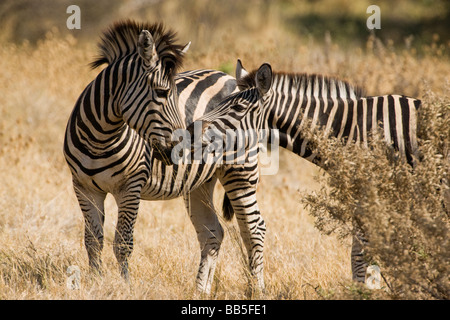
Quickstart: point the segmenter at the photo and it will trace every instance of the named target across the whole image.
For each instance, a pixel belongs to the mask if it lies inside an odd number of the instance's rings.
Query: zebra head
[[[124,121],[139,134],[142,138],[150,143],[153,151],[153,156],[169,165],[171,151],[173,147],[172,134],[174,130],[184,128],[184,124],[178,111],[177,94],[174,79],[178,69],[181,65],[183,56],[189,47],[190,42],[184,47],[174,44],[174,32],[165,32],[163,26],[159,24],[150,26],[150,30],[142,29],[135,44],[136,51],[132,58],[122,65],[122,81],[125,77],[122,99],[119,100],[118,113],[122,115]]]
[[[258,70],[252,73],[255,85],[244,90],[231,95],[226,98],[212,111],[206,114],[195,121],[186,129],[190,137],[193,137],[190,153],[196,161],[196,155],[200,152],[204,160],[206,155],[218,149],[227,151],[222,156],[227,157],[232,153],[237,153],[232,147],[243,146],[248,146],[248,141],[242,141],[230,140],[230,131],[234,132],[235,139],[241,139],[248,140],[250,135],[258,132],[262,125],[262,115],[265,102],[271,94],[272,78],[272,70],[270,64],[264,63]],[[221,148],[217,148],[219,143],[223,144]],[[231,141],[235,141],[230,145],[225,145]]]

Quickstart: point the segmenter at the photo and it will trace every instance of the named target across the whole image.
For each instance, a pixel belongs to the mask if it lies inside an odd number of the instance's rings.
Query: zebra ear
[[[256,86],[262,95],[264,95],[270,90],[272,83],[272,69],[269,63],[263,63],[265,64],[261,65],[256,74],[255,77]]]
[[[142,30],[139,36],[139,37],[137,45],[138,52],[142,59],[148,64],[153,65],[156,61],[158,59],[154,41],[152,36],[150,32],[147,30]]]
[[[240,60],[240,59],[237,60],[236,73],[236,78],[237,80],[241,79],[249,74],[243,66]]]
[[[189,41],[180,51],[179,49],[179,53],[183,54],[187,54],[185,53],[189,50],[191,43],[191,41]]]

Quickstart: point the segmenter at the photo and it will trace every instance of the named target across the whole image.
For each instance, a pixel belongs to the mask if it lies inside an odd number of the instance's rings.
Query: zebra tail
[[[224,194],[223,207],[223,215],[226,221],[231,221],[234,215],[234,211],[229,198],[228,197],[226,193]]]

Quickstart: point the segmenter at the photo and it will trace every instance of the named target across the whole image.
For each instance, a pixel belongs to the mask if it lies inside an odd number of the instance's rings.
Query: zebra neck
[[[117,101],[123,93],[129,80],[126,76],[122,74],[121,66],[117,65],[112,65],[104,69],[91,84],[87,87],[78,100],[73,112],[71,129],[72,133],[72,140],[76,136],[80,143],[84,146],[84,150],[92,154],[100,154],[126,139],[132,133],[118,110],[118,105]]]

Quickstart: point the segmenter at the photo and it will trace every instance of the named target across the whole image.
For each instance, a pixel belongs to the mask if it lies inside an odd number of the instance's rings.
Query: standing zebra
[[[119,210],[117,226],[114,243],[114,252],[121,268],[122,276],[128,277],[128,258],[133,248],[133,230],[139,204],[141,198],[160,198],[174,194],[181,195],[180,188],[167,187],[167,181],[171,181],[174,172],[165,172],[163,163],[155,159],[166,159],[171,150],[171,137],[173,130],[185,127],[180,118],[177,103],[177,95],[174,77],[182,62],[183,55],[187,48],[174,43],[175,34],[171,31],[165,31],[163,24],[141,24],[131,21],[124,21],[113,25],[104,35],[100,45],[101,56],[91,64],[93,68],[105,63],[109,64],[86,88],[78,99],[67,124],[64,143],[64,155],[72,173],[74,189],[85,219],[85,243],[91,268],[99,270],[101,263],[100,256],[103,246],[104,202],[107,193],[114,194]]]
[[[184,103],[184,118],[192,120],[213,107],[215,103],[236,89],[234,79],[219,72],[204,70],[186,73],[174,83],[175,73],[187,48],[174,44],[174,32],[166,32],[161,24],[138,24],[129,20],[114,25],[104,36],[100,44],[101,56],[91,64],[95,67],[105,63],[109,64],[85,89],[77,101],[67,124],[64,143],[64,154],[72,174],[74,189],[83,214],[85,223],[84,238],[91,269],[101,272],[101,252],[103,248],[104,202],[107,193],[111,193],[115,198],[118,208],[118,219],[113,246],[115,255],[119,263],[121,273],[125,279],[129,277],[128,260],[133,248],[133,231],[140,200],[163,200],[184,196],[201,248],[201,259],[197,280],[197,288],[208,293],[211,287],[217,255],[223,236],[223,231],[212,205],[212,192],[218,176],[226,188],[227,192],[235,197],[232,204],[237,216],[247,219],[257,217],[258,210],[254,191],[257,175],[253,172],[247,179],[248,186],[234,188],[233,172],[243,171],[243,164],[238,164],[238,169],[226,170],[216,164],[179,164],[167,165],[172,148],[169,138],[175,129],[185,127],[177,105],[178,98]],[[256,248],[254,233],[265,234],[263,218],[240,223],[244,240],[250,253],[250,265],[262,288],[262,256]],[[228,122],[240,127],[239,117],[243,117],[249,112],[242,108],[248,93],[240,92],[225,101],[235,105],[220,109],[222,113],[215,113],[220,120],[227,118]],[[193,94],[203,80],[208,87]],[[190,91],[189,98],[183,101],[183,93]],[[209,123],[217,128],[219,124],[208,118]],[[269,78],[265,77],[264,88],[271,87],[266,82]],[[212,103],[198,102],[203,98]],[[250,169],[257,170],[257,162]],[[227,112],[232,112],[234,118],[229,116]],[[177,88],[182,89],[178,97]],[[196,82],[188,83],[195,78]],[[251,120],[255,117],[244,117]]]
[[[421,100],[399,95],[392,95],[363,97],[364,92],[360,89],[340,80],[319,75],[274,73],[271,93],[265,101],[263,109],[264,128],[279,129],[279,145],[320,166],[322,160],[313,152],[308,140],[302,134],[303,130],[312,129],[317,126],[322,126],[331,135],[341,139],[345,139],[347,143],[358,142],[366,143],[370,134],[382,127],[385,141],[390,144],[412,165],[417,152],[416,119],[416,113],[421,104]],[[363,246],[367,241],[359,230],[353,238],[351,255],[353,279],[364,283],[367,265],[363,257]],[[255,87],[255,71],[248,73],[238,59],[236,72],[238,86],[242,91]],[[231,219],[232,213],[226,193],[224,201],[225,218]]]

